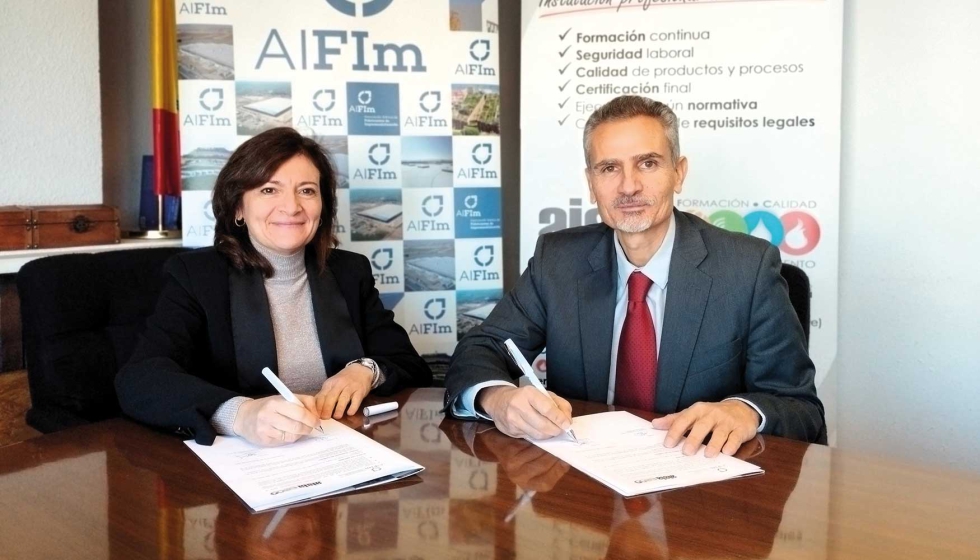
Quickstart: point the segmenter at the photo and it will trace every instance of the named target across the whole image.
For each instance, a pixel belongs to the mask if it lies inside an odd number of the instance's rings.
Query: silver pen
[[[550,398],[549,394],[533,372],[531,367],[518,348],[509,337],[505,342],[505,346],[512,359],[528,380],[535,388]],[[571,428],[564,431],[575,443],[580,443]]]

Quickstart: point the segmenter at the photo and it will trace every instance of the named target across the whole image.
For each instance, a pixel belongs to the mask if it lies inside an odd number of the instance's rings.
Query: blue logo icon
[[[464,199],[464,205],[466,208],[471,210],[476,208],[478,204],[478,195],[467,195]]]
[[[358,92],[357,96],[358,102],[362,105],[369,105],[372,100],[372,90],[363,90]]]
[[[422,209],[425,214],[431,217],[439,216],[444,211],[444,197],[441,195],[429,195],[422,201]],[[431,209],[430,202],[434,203],[434,209]]]
[[[474,146],[471,153],[471,156],[474,162],[480,165],[484,165],[490,162],[492,158],[492,145],[489,143],[482,143]],[[479,152],[485,149],[485,157],[480,157]]]
[[[477,39],[472,42],[469,48],[469,52],[472,59],[478,62],[486,61],[490,55],[490,43],[488,39]]]
[[[483,245],[476,248],[474,254],[474,260],[476,264],[482,267],[486,267],[493,263],[495,254],[494,246],[490,245]],[[481,255],[487,259],[486,261],[482,261]]]
[[[446,302],[445,298],[434,298],[429,300],[428,300],[424,307],[424,314],[431,320],[440,320],[446,313]]]
[[[199,102],[201,107],[206,110],[211,112],[216,111],[223,106],[224,94],[224,90],[221,88],[207,88],[202,91],[199,96]],[[207,100],[213,93],[216,99],[212,102]]]
[[[390,6],[393,0],[367,0],[361,3],[362,17],[370,17],[380,13]],[[358,3],[351,0],[326,0],[329,5],[341,13],[353,17],[357,17],[356,9]]]
[[[322,112],[330,111],[335,106],[336,100],[336,94],[334,89],[321,89],[313,94],[313,104],[316,109]]]
[[[427,91],[422,93],[419,99],[419,103],[422,110],[428,113],[432,113],[438,110],[441,106],[441,91]],[[430,100],[435,105],[430,107],[426,100]]]
[[[373,252],[371,259],[372,267],[380,271],[386,270],[392,266],[394,260],[392,248],[379,248]],[[384,259],[378,259],[383,256],[386,258]]]
[[[376,143],[370,147],[368,155],[369,160],[374,164],[380,166],[385,165],[390,160],[391,152],[390,144],[386,143]],[[381,156],[377,155],[380,153],[384,155]]]

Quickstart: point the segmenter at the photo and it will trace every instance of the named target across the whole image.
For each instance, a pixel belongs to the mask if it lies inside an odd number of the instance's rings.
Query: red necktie
[[[628,280],[628,302],[627,311],[620,338],[617,359],[614,405],[654,411],[656,381],[658,368],[657,359],[656,333],[646,296],[654,282],[639,271],[633,271]]]

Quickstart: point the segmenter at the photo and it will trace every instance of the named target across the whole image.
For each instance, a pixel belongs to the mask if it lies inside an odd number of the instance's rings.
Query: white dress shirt
[[[614,244],[616,252],[618,277],[612,336],[612,346],[610,355],[609,378],[606,404],[614,404],[617,359],[620,336],[625,321],[628,304],[628,294],[627,283],[630,275],[637,270],[652,280],[653,284],[647,294],[646,301],[653,319],[656,336],[657,354],[659,359],[670,264],[675,237],[675,219],[672,213],[667,231],[661,246],[644,266],[638,267],[629,262],[616,234]],[[460,417],[477,417],[490,420],[488,416],[476,411],[475,400],[477,393],[483,388],[500,385],[512,385],[506,381],[494,380],[477,384],[461,393],[453,405],[453,413]],[[737,397],[730,398],[749,404],[760,416],[759,432],[765,427],[766,417],[753,402]]]

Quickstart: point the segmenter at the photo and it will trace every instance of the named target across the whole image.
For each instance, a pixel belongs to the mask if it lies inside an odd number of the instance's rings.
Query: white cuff
[[[766,425],[766,417],[759,407],[750,401],[746,399],[739,397],[730,397],[722,400],[737,400],[742,402],[748,405],[757,412],[761,419],[760,424],[757,430],[757,433],[761,433]]]
[[[512,386],[514,384],[499,380],[493,380],[480,383],[463,391],[450,406],[454,415],[461,418],[477,418],[485,420],[493,420],[488,415],[477,412],[475,404],[475,399],[479,391],[484,388],[495,386],[506,385]]]

